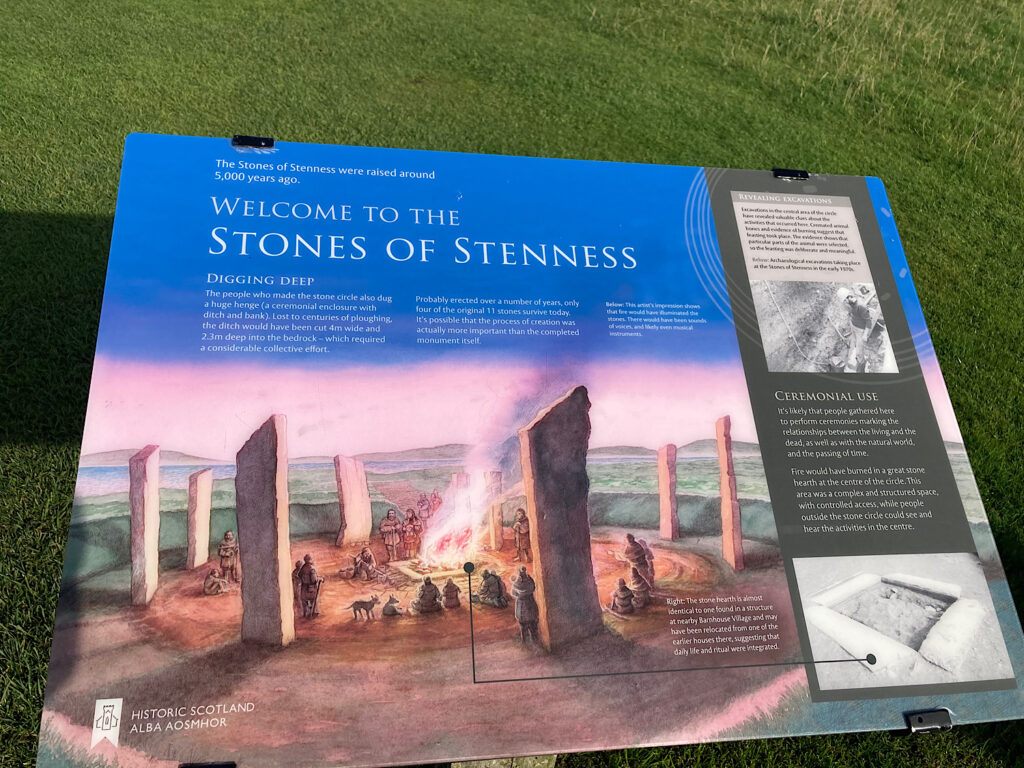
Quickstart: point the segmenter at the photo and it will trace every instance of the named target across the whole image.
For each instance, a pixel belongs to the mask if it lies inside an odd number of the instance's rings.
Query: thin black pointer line
[[[472,588],[471,575],[474,568],[464,566],[467,576],[467,586],[469,602],[469,611],[471,642],[471,653],[473,681],[474,685],[478,683],[475,662],[475,639],[473,619],[472,592]],[[471,566],[472,564],[467,563],[466,566]]]
[[[867,658],[856,658],[814,661],[775,662],[756,664],[728,665],[675,669],[645,670],[621,672],[586,673],[581,674],[544,676],[487,680],[477,680],[474,667],[474,684],[502,683],[566,679],[573,679],[593,677],[620,676],[704,671],[782,666],[797,666],[811,664],[846,663],[851,662],[869,662]]]
[[[587,673],[568,675],[561,675],[485,680],[478,680],[475,662],[475,639],[471,582],[471,573],[475,568],[472,563],[467,563],[464,569],[467,573],[468,587],[470,597],[469,609],[471,644],[472,675],[474,684],[482,684],[567,679],[575,679],[591,677],[619,676],[719,670],[781,666],[798,666],[810,664],[820,664],[861,662],[874,663],[869,657],[861,658],[809,661],[805,660],[789,662],[770,662],[758,664],[724,665],[676,669],[646,670],[622,672]]]

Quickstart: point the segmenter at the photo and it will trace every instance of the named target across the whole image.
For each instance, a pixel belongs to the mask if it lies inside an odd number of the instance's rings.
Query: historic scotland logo
[[[118,746],[123,699],[104,699],[96,700],[90,749],[94,747],[105,738],[115,746]]]

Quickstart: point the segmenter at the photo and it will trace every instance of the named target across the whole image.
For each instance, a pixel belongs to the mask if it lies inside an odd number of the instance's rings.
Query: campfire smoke
[[[480,517],[486,506],[486,491],[482,469],[468,472],[453,473],[449,488],[442,494],[442,504],[431,520],[423,541],[423,559],[428,565],[446,568],[458,568],[468,560],[472,560],[478,549],[478,544],[483,532]]]
[[[451,483],[442,496],[443,503],[430,522],[423,539],[422,558],[426,565],[457,568],[473,558],[482,546],[487,527],[486,517],[490,502],[485,475],[487,471],[502,470],[511,486],[520,476],[517,433],[520,428],[531,421],[539,410],[578,381],[581,373],[565,367],[560,369],[537,369],[526,371],[518,382],[507,382],[504,388],[508,396],[503,407],[496,407],[482,439],[466,458],[463,472],[453,474]]]

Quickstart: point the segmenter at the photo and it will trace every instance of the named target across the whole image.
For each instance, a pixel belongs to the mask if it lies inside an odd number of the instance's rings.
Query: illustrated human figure
[[[212,568],[205,578],[203,586],[203,595],[218,595],[224,593],[227,589],[228,585],[228,581],[222,577],[222,574],[219,568]]]
[[[482,583],[478,591],[470,596],[471,602],[486,604],[498,608],[505,608],[508,604],[508,596],[507,591],[500,577],[494,572],[484,569],[482,576]]]
[[[383,538],[387,556],[387,563],[398,559],[401,547],[402,535],[402,523],[397,517],[397,513],[395,509],[389,509],[386,514],[385,518],[381,520],[379,531]]]
[[[461,592],[461,588],[456,584],[452,578],[448,578],[443,590],[444,600],[444,608],[449,609],[456,609],[460,607],[460,601],[459,596]]]
[[[353,557],[354,567],[353,578],[362,578],[364,581],[369,580],[376,579],[378,571],[376,560],[374,555],[369,547],[363,547],[359,554]]]
[[[636,567],[638,571],[646,576],[649,572],[649,567],[647,551],[643,545],[637,541],[633,534],[626,534],[626,545],[619,559],[627,563],[628,568]]]
[[[312,555],[307,553],[303,559],[303,564],[299,571],[300,593],[304,618],[312,618],[319,615],[319,592],[323,581],[319,576],[314,564]]]
[[[433,584],[430,577],[425,576],[418,592],[417,598],[412,601],[411,608],[419,613],[428,613],[442,611],[442,606],[440,592],[435,584]]]
[[[646,540],[642,539],[636,539],[637,543],[642,547],[646,556],[646,571],[641,572],[647,581],[652,590],[654,586],[654,553]]]
[[[430,507],[431,515],[435,515],[442,505],[443,499],[436,488],[431,492],[430,503]]]
[[[432,515],[430,500],[426,493],[424,492],[419,495],[417,502],[417,514],[425,531],[429,526],[429,521]]]
[[[651,602],[651,588],[649,583],[645,576],[639,572],[635,566],[631,568],[631,580],[629,586],[633,594],[632,603],[634,608],[638,609],[646,607]]]
[[[238,543],[232,530],[227,530],[218,547],[218,554],[220,561],[220,568],[225,577],[236,583],[240,582],[240,569],[238,559]]]
[[[296,612],[300,617],[303,612],[301,593],[301,586],[300,573],[304,562],[300,560],[296,562],[291,575],[293,590],[293,599]]]
[[[416,514],[414,509],[410,508],[406,510],[406,517],[402,526],[402,530],[404,553],[404,559],[410,559],[418,557],[421,541],[421,536],[423,529],[422,523]]]
[[[521,639],[523,643],[531,642],[535,643],[539,642],[538,628],[539,616],[539,609],[534,594],[536,587],[535,581],[528,574],[525,566],[520,566],[518,576],[512,580],[512,595],[515,599],[515,616],[520,625]]]
[[[624,614],[630,614],[634,612],[633,600],[634,594],[626,585],[625,579],[621,578],[617,580],[616,588],[611,592],[611,610],[617,613]]]
[[[513,525],[514,541],[517,552],[516,557],[512,560],[517,561],[525,560],[532,563],[532,557],[530,539],[530,527],[528,518],[524,509],[518,508],[515,521]]]

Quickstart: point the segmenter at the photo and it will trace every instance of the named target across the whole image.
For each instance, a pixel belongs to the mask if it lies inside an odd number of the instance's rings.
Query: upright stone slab
[[[371,535],[372,527],[372,515],[370,497],[363,461],[337,454],[334,459],[340,514],[340,525],[336,542],[337,546],[368,543]]]
[[[207,563],[209,559],[210,541],[210,520],[212,501],[212,488],[213,478],[212,469],[208,468],[191,474],[188,479],[187,534],[186,568],[191,570]]]
[[[502,513],[502,504],[500,499],[502,492],[502,473],[498,471],[488,471],[484,473],[488,508],[488,517],[489,539],[490,546],[493,551],[499,551],[503,548],[504,536]]]
[[[158,445],[147,445],[129,459],[130,550],[131,562],[131,604],[136,605],[148,605],[156,591],[158,583],[160,514],[159,509],[159,474],[160,452]]]
[[[677,447],[673,444],[667,444],[658,449],[657,466],[660,508],[660,524],[659,531],[661,539],[674,540],[679,537],[679,531],[676,464],[677,460]]]
[[[544,410],[527,426],[519,430],[523,481],[533,556],[533,576],[536,582],[536,598],[539,610],[539,633],[542,644],[549,650],[562,648],[603,629],[602,611],[593,570],[588,505],[589,480],[586,469],[586,458],[591,428],[589,416],[590,401],[585,387],[579,386]]]
[[[288,475],[288,461],[285,417],[276,413],[257,429],[237,454],[235,477],[237,529],[242,574],[241,593],[243,610],[241,634],[243,642],[284,646],[294,640],[293,594],[290,574],[292,569],[289,538]]]
[[[744,564],[740,505],[736,490],[736,483],[732,452],[731,421],[728,415],[716,420],[716,432],[720,480],[723,558],[736,570],[743,570]]]
[[[454,514],[460,517],[464,517],[470,514],[471,501],[470,500],[470,474],[463,472],[452,473],[451,479],[446,500],[450,502],[453,506]]]

